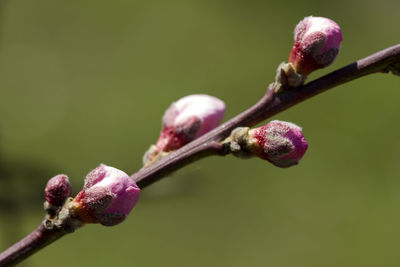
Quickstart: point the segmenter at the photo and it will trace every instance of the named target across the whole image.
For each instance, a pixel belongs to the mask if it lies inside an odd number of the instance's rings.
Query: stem
[[[137,183],[141,189],[155,182],[170,173],[190,163],[203,157],[222,153],[221,149],[216,149],[215,144],[221,141],[229,135],[231,131],[237,127],[245,126],[250,127],[260,122],[269,118],[278,113],[287,109],[292,106],[334,87],[364,76],[370,74],[378,72],[387,72],[390,70],[394,73],[399,72],[400,54],[400,44],[398,44],[366,57],[302,86],[288,90],[280,94],[274,94],[272,85],[269,86],[266,93],[260,101],[247,110],[226,122],[212,131],[193,141],[150,166],[143,168],[131,176]]]
[[[237,127],[245,126],[250,127],[292,106],[327,90],[331,88],[353,80],[366,75],[378,72],[386,72],[391,71],[398,74],[400,71],[400,44],[376,53],[351,64],[313,81],[307,84],[284,92],[279,94],[275,94],[273,86],[269,86],[265,95],[253,106],[247,110],[226,122],[212,131],[195,140],[150,166],[142,169],[131,176],[137,183],[139,187],[143,188],[155,182],[170,173],[194,161],[207,156],[214,155],[222,155],[226,154],[220,142],[224,139]],[[14,265],[66,234],[61,230],[49,230],[44,227],[44,220],[37,229],[5,251],[0,254],[0,267]]]
[[[64,231],[60,230],[50,230],[45,228],[45,221],[42,221],[40,225],[37,228],[24,238],[0,254],[0,267],[13,266],[36,252],[42,248],[50,244],[58,239],[64,235]]]

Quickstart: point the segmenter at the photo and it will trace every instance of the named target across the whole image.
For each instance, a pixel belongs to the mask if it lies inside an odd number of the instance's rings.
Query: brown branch
[[[65,234],[63,230],[50,230],[45,228],[45,219],[37,228],[24,238],[0,254],[0,267],[13,266],[36,252],[42,248],[53,242],[61,237]]]
[[[266,93],[259,102],[247,110],[228,121],[212,131],[197,139],[150,166],[142,169],[131,176],[138,184],[142,188],[146,187],[170,173],[198,159],[211,155],[223,155],[226,153],[220,142],[230,134],[233,129],[242,126],[252,126],[292,106],[327,90],[331,88],[353,80],[366,75],[378,72],[386,72],[391,71],[398,75],[400,71],[400,44],[381,51],[369,56],[300,87],[294,89],[288,90],[283,93],[276,95],[273,90],[272,85],[268,88]],[[50,230],[46,229],[43,221],[37,229],[5,251],[0,254],[0,267],[14,265],[66,234],[61,230]]]
[[[220,148],[216,147],[215,144],[221,141],[229,135],[231,131],[237,127],[246,126],[253,126],[294,105],[334,87],[372,73],[393,71],[392,72],[398,75],[400,62],[400,44],[378,52],[344,67],[304,85],[277,95],[274,94],[272,85],[269,86],[266,93],[260,101],[247,110],[226,122],[212,131],[197,139],[150,166],[142,169],[131,176],[137,183],[140,188],[144,188],[172,172],[191,162],[206,156],[214,154],[223,154]]]

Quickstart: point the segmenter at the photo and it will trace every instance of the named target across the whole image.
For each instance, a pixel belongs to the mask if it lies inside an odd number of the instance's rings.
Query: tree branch
[[[139,187],[143,188],[155,182],[170,173],[194,161],[207,156],[214,155],[222,155],[226,154],[223,147],[220,143],[225,138],[237,127],[245,126],[249,127],[259,123],[284,110],[313,96],[323,92],[331,88],[372,73],[390,71],[399,76],[400,70],[400,44],[378,52],[313,81],[305,85],[285,91],[279,94],[274,94],[274,88],[271,84],[267,90],[266,94],[253,106],[247,110],[226,122],[212,131],[195,140],[150,166],[142,169],[131,176],[137,183]],[[61,230],[53,230],[45,229],[44,221],[33,232],[0,254],[0,267],[14,265],[66,234]]]
[[[61,237],[65,234],[63,230],[50,230],[45,228],[45,219],[37,228],[24,238],[0,254],[0,267],[11,266],[15,265],[36,252],[42,248],[53,242]]]
[[[400,68],[400,44],[398,44],[366,57],[302,86],[288,90],[280,94],[274,94],[272,85],[269,86],[266,93],[260,101],[247,110],[226,122],[212,131],[186,145],[150,166],[143,168],[131,176],[137,183],[141,189],[155,182],[170,173],[194,161],[209,155],[217,155],[223,153],[220,149],[216,149],[215,144],[220,142],[230,134],[234,128],[244,126],[253,126],[292,106],[323,92],[329,89],[372,73],[393,71],[392,72],[398,75]]]

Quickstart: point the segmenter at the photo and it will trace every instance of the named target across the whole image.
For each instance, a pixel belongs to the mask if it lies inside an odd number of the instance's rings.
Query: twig
[[[212,131],[197,139],[150,166],[142,169],[131,176],[137,183],[139,187],[143,188],[155,182],[170,173],[198,159],[211,155],[224,155],[225,152],[220,142],[230,134],[234,128],[244,126],[252,126],[292,106],[327,90],[331,88],[345,83],[366,75],[378,72],[386,72],[390,71],[398,75],[400,71],[400,44],[378,52],[342,68],[302,86],[289,90],[279,94],[275,94],[273,86],[269,86],[266,93],[259,102],[247,110],[218,127]],[[46,229],[43,221],[37,229],[5,251],[0,254],[0,267],[14,265],[31,255],[40,249],[60,238],[65,234],[63,230],[50,230]]]
[[[0,254],[0,267],[8,266],[12,266],[20,262],[34,253],[63,236],[65,233],[61,230],[50,230],[45,228],[45,219],[37,228],[24,238]]]
[[[274,94],[272,85],[269,86],[266,93],[260,101],[247,110],[226,122],[212,131],[197,139],[150,166],[142,169],[131,176],[137,183],[141,189],[155,182],[170,173],[193,161],[209,155],[217,155],[224,152],[215,145],[228,136],[234,128],[244,126],[252,126],[292,106],[327,90],[334,87],[372,73],[393,71],[392,72],[398,75],[400,62],[400,44],[398,44],[366,57],[304,85],[277,95]]]

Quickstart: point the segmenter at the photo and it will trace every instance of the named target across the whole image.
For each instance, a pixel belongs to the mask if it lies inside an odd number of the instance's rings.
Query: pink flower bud
[[[310,16],[305,18],[296,26],[294,35],[295,41],[288,61],[293,64],[298,73],[306,75],[317,69],[325,67],[331,64],[336,57],[340,49],[340,44],[342,40],[342,35],[340,27],[333,21],[327,18]]]
[[[67,175],[61,174],[50,179],[47,184],[45,188],[45,195],[46,201],[50,204],[54,206],[61,206],[68,197],[70,196],[72,188],[68,178]]]
[[[89,223],[96,223],[98,222],[106,226],[110,226],[118,224],[123,221],[133,208],[139,199],[140,190],[134,181],[124,172],[115,168],[102,164],[90,172],[86,177],[83,189],[74,199],[74,206],[75,212],[80,220]]]
[[[186,144],[217,127],[220,123],[223,117],[225,110],[225,106],[224,102],[217,98],[207,95],[190,95],[180,99],[176,102],[172,103],[165,113],[162,120],[163,126],[160,136],[156,144],[157,150],[166,152],[178,149]]]
[[[254,153],[258,156],[269,161],[273,164],[279,167],[289,167],[298,163],[305,153],[308,147],[308,145],[303,135],[300,127],[292,123],[276,120],[268,123],[264,126],[249,130],[248,134],[251,141]]]

